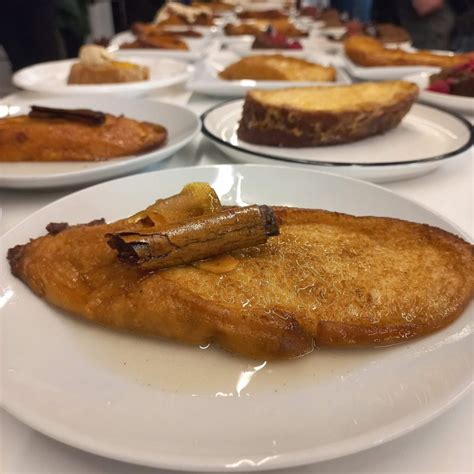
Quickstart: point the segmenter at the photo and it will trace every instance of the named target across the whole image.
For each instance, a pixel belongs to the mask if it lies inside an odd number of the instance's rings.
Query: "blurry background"
[[[166,0],[0,0],[0,97],[10,92],[13,88],[11,84],[11,72],[39,62],[77,56],[78,49],[83,43],[107,41],[115,32],[126,30],[134,21],[152,21],[157,10],[164,4]],[[302,6],[312,6],[337,8],[346,18],[368,22],[389,23],[400,25],[411,33],[416,48],[462,51],[474,51],[474,0],[303,0],[298,2]],[[192,0],[181,0],[187,4]]]

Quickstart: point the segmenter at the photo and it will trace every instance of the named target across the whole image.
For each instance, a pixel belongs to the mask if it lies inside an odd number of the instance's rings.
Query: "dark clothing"
[[[4,47],[14,71],[36,63],[61,59],[68,57],[76,57],[80,47],[84,42],[89,29],[88,18],[87,0],[0,0],[0,44]]]
[[[56,18],[55,4],[54,0],[1,0],[0,13],[0,42],[6,51],[14,71],[35,63],[58,59],[63,55]]]
[[[394,0],[390,1],[382,0],[374,0],[372,14],[374,22],[386,22],[400,25],[408,31],[412,37],[414,46],[421,49],[437,49],[444,50],[449,49],[452,30],[453,30],[455,22],[455,14],[452,8],[448,2],[440,9],[426,16],[419,16],[413,7],[411,0]]]
[[[474,5],[464,12],[457,18],[452,36],[451,45],[451,50],[462,52],[474,51]]]
[[[158,10],[165,4],[165,0],[122,0],[118,2],[112,2],[112,7],[115,32],[117,32],[129,29],[132,23],[137,22],[152,22]]]

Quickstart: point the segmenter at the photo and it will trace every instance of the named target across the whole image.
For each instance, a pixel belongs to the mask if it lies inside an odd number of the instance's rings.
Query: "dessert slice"
[[[95,45],[86,45],[81,48],[79,55],[79,62],[72,65],[69,75],[67,80],[68,84],[95,84],[118,83],[143,81],[149,79],[149,67],[121,61],[116,61],[103,47]]]
[[[169,2],[159,10],[154,20],[154,23],[161,26],[168,25],[191,25],[210,26],[214,25],[213,14],[211,9],[205,6],[190,6],[175,2]]]
[[[321,210],[259,206],[222,208],[217,193],[206,183],[190,183],[177,195],[157,200],[154,204],[132,216],[107,224],[98,219],[86,225],[48,224],[48,234],[13,247],[7,253],[12,273],[23,281],[36,295],[52,305],[90,322],[115,329],[197,345],[216,343],[228,351],[262,360],[296,357],[312,351],[315,345],[341,347],[382,346],[409,341],[444,328],[462,314],[474,295],[474,269],[473,246],[454,235],[427,225],[383,217],[359,217]],[[211,259],[190,263],[195,259],[214,255],[217,248],[226,252],[233,265],[227,268],[209,267]]]
[[[327,67],[304,60],[276,54],[278,55],[262,55],[250,56],[243,58],[227,67],[219,74],[220,78],[227,80],[269,80],[298,81],[330,82],[335,80],[336,76],[336,70],[332,67]]]
[[[228,36],[233,36],[252,35],[254,36],[259,34],[263,31],[264,27],[261,26],[254,23],[243,23],[237,24],[233,23],[229,23],[224,26],[224,33]]]
[[[396,126],[410,109],[418,94],[418,86],[404,81],[390,81],[386,82],[369,82],[346,86],[293,88],[274,90],[253,90],[247,93],[237,136],[244,141],[261,145],[296,147],[326,145],[351,142],[384,132]]]
[[[124,43],[120,45],[120,49],[157,49],[180,50],[185,51],[189,49],[186,42],[175,36],[154,32],[155,33],[141,34],[133,41]]]
[[[27,161],[46,162],[69,161],[92,161],[103,160],[138,154],[157,149],[165,143],[167,138],[167,131],[162,125],[135,120],[122,116],[116,116],[85,109],[61,109],[33,106],[31,112],[27,115],[8,117],[0,120],[0,161],[9,162],[23,162]]]
[[[301,43],[296,40],[290,39],[282,33],[277,32],[270,27],[268,31],[263,33],[256,35],[255,39],[252,45],[252,49],[278,49],[299,50],[303,49]]]
[[[409,65],[418,66],[431,66],[445,68],[457,66],[465,63],[474,57],[474,52],[468,53],[448,55],[443,55],[421,50],[413,52],[405,51],[401,49],[390,49],[385,47],[382,42],[372,37],[355,35],[350,37],[345,40],[344,45],[345,53],[354,64],[367,67],[390,66],[405,66]]]
[[[191,27],[186,26],[169,28],[165,26],[161,26],[151,23],[136,22],[131,25],[131,30],[136,36],[152,34],[158,34],[170,36],[182,37],[199,38],[203,37],[202,33],[197,31]]]
[[[437,73],[430,76],[428,90],[435,92],[445,93],[467,97],[474,97],[474,59],[464,64],[451,68],[444,69]]]

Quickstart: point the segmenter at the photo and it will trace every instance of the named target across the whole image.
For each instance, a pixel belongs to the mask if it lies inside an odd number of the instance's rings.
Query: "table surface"
[[[401,438],[371,450],[331,461],[298,468],[276,471],[281,474],[326,473],[472,473],[474,465],[473,455],[474,395],[472,391],[449,411],[427,425]],[[170,472],[127,464],[99,457],[59,443],[31,429],[0,409],[0,473],[5,474],[34,474],[102,474],[106,473],[163,474]],[[429,207],[450,220],[470,235],[474,234],[474,170],[472,150],[463,159],[448,163],[427,175],[415,179],[384,184],[387,188]],[[81,188],[48,191],[30,191],[0,190],[0,236],[36,210],[55,200]],[[170,159],[141,171],[147,171],[194,165],[228,163],[228,158],[199,135],[194,141]],[[199,95],[192,96],[181,87],[172,87],[160,91],[153,95],[152,100],[162,100],[187,106],[199,114],[216,103],[214,99]],[[39,97],[32,93],[21,92],[2,99],[3,103],[19,102]]]

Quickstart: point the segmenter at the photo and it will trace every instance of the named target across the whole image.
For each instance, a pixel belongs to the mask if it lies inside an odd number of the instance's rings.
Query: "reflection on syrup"
[[[297,359],[282,361],[257,361],[230,354],[210,345],[194,347],[159,339],[147,338],[119,333],[74,321],[73,326],[82,325],[79,331],[77,326],[70,329],[77,335],[74,339],[85,356],[91,358],[93,364],[102,370],[127,379],[132,383],[145,386],[151,390],[158,390],[191,396],[246,397],[265,392],[281,393],[290,390],[297,390],[310,385],[343,380],[354,372],[373,364],[380,354],[378,350],[370,349],[364,350],[316,349],[311,353]]]

